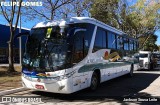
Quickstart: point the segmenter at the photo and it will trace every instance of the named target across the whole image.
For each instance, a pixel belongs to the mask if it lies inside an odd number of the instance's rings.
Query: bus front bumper
[[[22,83],[23,87],[36,90],[40,91],[44,91],[56,93],[62,93],[67,94],[72,93],[72,84],[71,86],[72,82],[72,77],[66,79],[58,80],[60,81],[48,79],[42,78],[28,78],[30,77],[26,78],[26,77],[22,75]]]

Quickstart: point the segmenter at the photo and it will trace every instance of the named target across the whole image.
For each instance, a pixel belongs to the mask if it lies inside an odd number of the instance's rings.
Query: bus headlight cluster
[[[29,64],[29,60],[24,58],[23,57],[23,61],[25,64]]]
[[[51,79],[55,80],[60,81],[64,79],[70,78],[75,72],[76,71],[73,71],[67,74],[55,77],[48,77],[48,80],[53,80]],[[30,80],[32,80],[32,77],[30,77],[22,73],[22,76],[27,79]],[[41,82],[42,81],[39,77],[38,80],[35,81]],[[45,79],[45,78],[44,77],[44,79]]]
[[[25,79],[30,80],[32,80],[32,78],[22,73],[22,75]]]

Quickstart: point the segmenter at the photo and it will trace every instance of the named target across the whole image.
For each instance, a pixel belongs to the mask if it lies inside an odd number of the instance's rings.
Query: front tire
[[[99,79],[97,73],[95,72],[93,72],[91,80],[90,90],[93,91],[95,91],[98,87],[99,83]]]

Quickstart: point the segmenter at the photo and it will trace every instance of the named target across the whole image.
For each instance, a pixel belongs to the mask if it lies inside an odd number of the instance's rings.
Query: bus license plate
[[[35,88],[38,89],[43,89],[44,91],[44,86],[42,85],[37,85],[36,83]]]

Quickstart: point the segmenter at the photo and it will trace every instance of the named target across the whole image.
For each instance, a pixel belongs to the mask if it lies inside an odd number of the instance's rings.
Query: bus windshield
[[[148,56],[148,54],[140,54],[139,57],[142,58],[147,58]]]
[[[153,57],[159,59],[160,59],[160,54],[153,54]]]
[[[71,67],[77,62],[83,59],[87,54],[91,40],[91,37],[93,30],[93,28],[91,29],[92,28],[88,29],[92,31],[88,31],[87,29],[87,25],[82,23],[80,24],[76,23],[78,24],[72,24],[65,28],[63,32],[59,26],[46,27],[40,28],[33,28],[31,31],[26,44],[25,51],[23,58],[22,66],[28,70],[43,71],[52,71],[65,69]],[[84,35],[81,34],[86,34],[86,32],[91,32],[91,34]],[[75,38],[78,37],[78,40],[75,41]],[[83,53],[85,54],[79,54],[79,52]],[[82,35],[83,36],[85,37],[83,39]],[[84,43],[88,43],[89,44],[84,44]],[[82,40],[82,41],[80,40],[81,38]]]
[[[28,40],[26,46],[26,50],[23,59],[23,65],[27,67],[27,66],[33,69],[33,68],[37,70],[41,70],[43,69],[48,70],[52,70],[63,69],[67,62],[66,60],[68,47],[66,38],[64,33],[60,33],[60,28],[58,27],[44,27],[46,28],[41,28],[33,29],[31,30],[31,34],[28,38]]]

